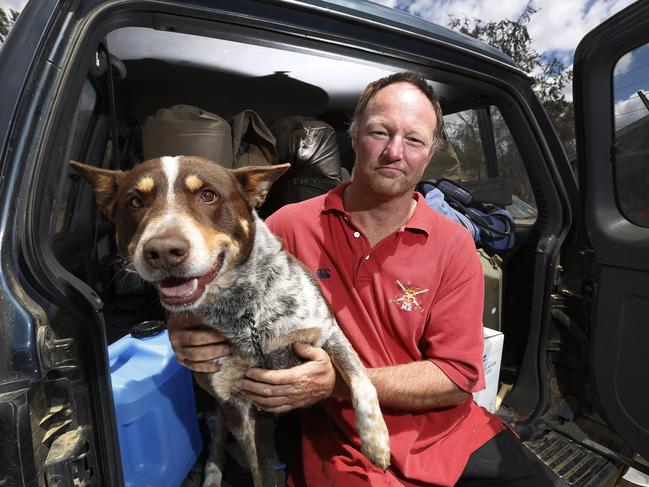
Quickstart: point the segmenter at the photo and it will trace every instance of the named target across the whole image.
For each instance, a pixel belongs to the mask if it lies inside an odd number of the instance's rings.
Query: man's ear
[[[266,166],[253,166],[241,168],[233,171],[235,177],[241,185],[248,199],[253,207],[258,207],[264,202],[272,184],[285,172],[289,169],[290,164],[285,164]]]
[[[115,200],[116,195],[119,184],[124,174],[122,171],[101,169],[74,161],[70,161],[71,167],[87,182],[92,186],[95,192],[97,202],[106,216],[112,220],[114,212]]]

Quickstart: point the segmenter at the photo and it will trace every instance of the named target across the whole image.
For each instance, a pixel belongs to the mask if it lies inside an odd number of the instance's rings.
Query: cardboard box
[[[484,330],[485,343],[484,341],[483,364],[486,387],[483,390],[473,393],[474,400],[481,406],[494,414],[496,411],[496,401],[499,385],[499,377],[504,339],[503,333],[485,327]]]

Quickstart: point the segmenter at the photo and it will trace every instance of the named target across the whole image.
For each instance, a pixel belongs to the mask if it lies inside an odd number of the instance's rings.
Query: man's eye
[[[130,208],[135,209],[139,209],[143,207],[144,203],[141,197],[137,195],[132,195],[128,197],[127,202],[127,206]]]
[[[214,203],[218,199],[218,195],[213,190],[207,189],[205,189],[200,192],[200,198],[203,203],[209,204]]]
[[[408,137],[410,138],[406,138],[406,142],[410,145],[416,147],[421,147],[425,145],[425,141],[421,139],[413,137]]]

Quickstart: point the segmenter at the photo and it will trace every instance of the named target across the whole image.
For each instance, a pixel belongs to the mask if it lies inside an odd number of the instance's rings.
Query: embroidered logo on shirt
[[[315,274],[318,279],[328,279],[332,277],[330,269],[326,268],[321,268],[317,269]]]
[[[428,292],[428,289],[423,289],[418,288],[413,284],[409,282],[404,285],[399,280],[395,281],[403,293],[403,296],[396,296],[390,301],[400,306],[401,310],[408,311],[416,309],[422,312],[423,308],[418,301],[416,296]]]

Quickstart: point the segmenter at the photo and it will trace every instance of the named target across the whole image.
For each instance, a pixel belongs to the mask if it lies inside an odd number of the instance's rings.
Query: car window
[[[482,108],[460,111],[444,117],[447,142],[438,150],[424,175],[424,179],[435,179],[446,178],[458,181],[486,181],[497,178],[507,178],[511,184],[512,194],[512,204],[506,207],[518,225],[531,225],[536,221],[537,211],[534,196],[527,172],[517,147],[506,123],[497,107],[490,106]]]
[[[531,225],[536,221],[537,213],[537,207],[527,170],[509,129],[497,107],[490,107],[490,114],[494,131],[495,145],[500,176],[505,176],[510,179],[512,187],[512,204],[506,208],[512,215],[516,223],[520,225]]]
[[[631,51],[619,59],[614,70],[614,118],[615,122],[614,179],[617,200],[621,213],[631,222],[640,226],[649,227],[649,158],[649,76],[649,43]]]
[[[70,160],[85,161],[84,157],[92,119],[97,103],[97,92],[88,79],[84,85],[81,92],[72,133],[70,156]],[[56,200],[57,204],[54,214],[56,221],[55,236],[65,232],[69,225],[71,200],[70,195],[77,179],[73,179],[72,175],[68,173],[60,190],[59,196]]]
[[[444,119],[448,144],[446,151],[451,158],[455,158],[458,162],[459,168],[456,176],[461,180],[467,180],[482,179],[488,177],[486,170],[486,164],[478,122],[477,110],[466,110],[445,116]]]

